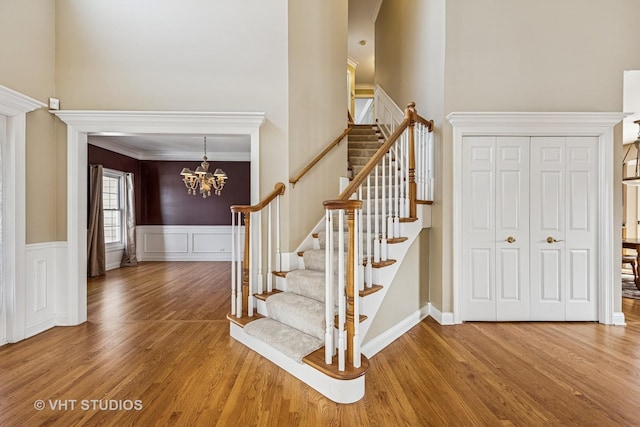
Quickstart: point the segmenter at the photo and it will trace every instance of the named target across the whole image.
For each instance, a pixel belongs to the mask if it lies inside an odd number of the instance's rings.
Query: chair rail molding
[[[452,112],[446,117],[453,127],[453,299],[454,323],[461,323],[462,277],[462,213],[462,144],[464,136],[497,136],[501,135],[518,136],[593,136],[598,138],[598,207],[599,223],[598,232],[599,252],[597,257],[598,267],[598,322],[605,324],[624,324],[624,313],[614,311],[614,268],[615,238],[618,233],[614,226],[614,137],[613,127],[630,114],[619,112]]]
[[[0,344],[22,340],[26,337],[25,309],[27,296],[23,285],[26,279],[26,195],[25,177],[26,163],[26,113],[46,106],[46,104],[3,86],[0,86],[0,138],[2,167],[1,168],[2,177],[0,181],[2,202],[2,263],[0,285]]]
[[[68,287],[67,291],[68,319],[70,325],[82,323],[87,319],[86,294],[86,228],[82,225],[86,223],[87,175],[87,135],[109,132],[148,134],[179,134],[190,135],[217,134],[249,135],[251,151],[251,201],[257,202],[259,195],[259,130],[265,119],[265,112],[189,112],[153,111],[102,111],[80,110],[50,111],[67,125],[67,203]]]

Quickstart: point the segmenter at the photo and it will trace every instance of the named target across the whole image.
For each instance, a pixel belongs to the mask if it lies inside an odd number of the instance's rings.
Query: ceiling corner
[[[377,19],[380,10],[383,2],[383,0],[373,0],[372,4],[371,21],[375,23]]]

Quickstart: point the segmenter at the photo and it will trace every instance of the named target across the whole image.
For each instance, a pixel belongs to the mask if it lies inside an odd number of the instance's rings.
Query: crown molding
[[[498,127],[502,129],[509,127],[547,127],[552,126],[563,127],[584,126],[586,131],[590,128],[613,126],[629,115],[629,113],[617,112],[451,112],[446,118],[453,125],[457,127],[470,127],[478,129]]]
[[[3,86],[0,85],[0,114],[7,116],[14,116],[18,114],[25,113],[47,106],[46,104]]]
[[[137,111],[104,111],[82,110],[49,110],[68,125],[72,125],[77,131],[94,133],[107,132],[119,132],[124,124],[130,133],[149,133],[151,128],[156,133],[178,133],[188,126],[193,134],[214,133],[247,134],[247,129],[258,130],[265,120],[265,112],[203,112]]]

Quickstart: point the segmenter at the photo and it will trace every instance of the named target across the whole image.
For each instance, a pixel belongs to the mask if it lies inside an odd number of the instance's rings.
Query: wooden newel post
[[[408,103],[407,109],[409,113],[410,121],[408,126],[409,138],[409,161],[408,168],[409,190],[409,218],[417,218],[417,185],[415,179],[415,167],[416,162],[415,155],[415,125],[417,113],[415,109],[415,102]]]
[[[242,316],[248,316],[249,296],[249,281],[250,267],[249,263],[250,243],[250,212],[244,212],[244,222],[245,228],[243,261],[242,276]]]

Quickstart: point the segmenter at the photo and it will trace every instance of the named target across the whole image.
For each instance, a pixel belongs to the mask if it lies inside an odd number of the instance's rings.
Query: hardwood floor
[[[470,323],[454,326],[440,326],[429,317],[373,358],[366,379],[366,396],[352,405],[337,405],[282,370],[229,337],[229,263],[148,263],[136,267],[109,271],[106,278],[90,279],[88,295],[89,321],[80,326],[55,328],[22,342],[0,347],[0,426],[72,425],[283,426],[350,426],[507,425],[532,426],[543,425],[620,426],[640,425],[640,301],[623,299],[627,327],[614,327],[591,323]],[[44,410],[35,410],[33,402],[44,400]]]

